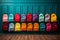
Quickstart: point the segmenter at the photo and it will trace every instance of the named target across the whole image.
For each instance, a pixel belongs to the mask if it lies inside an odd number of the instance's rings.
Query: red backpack
[[[33,19],[31,18],[33,17],[32,14],[29,13],[27,16],[27,22],[32,22]]]
[[[58,31],[58,24],[56,23],[52,23],[52,31]]]
[[[4,31],[8,31],[8,27],[9,29],[8,24],[9,23],[3,23],[2,31],[3,30]]]
[[[21,17],[20,14],[17,13],[14,18],[15,23],[16,22],[20,22],[21,21]]]

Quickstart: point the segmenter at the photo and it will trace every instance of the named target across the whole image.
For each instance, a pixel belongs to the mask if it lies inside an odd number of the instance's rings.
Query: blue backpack
[[[40,31],[45,31],[45,27],[46,28],[44,23],[40,23]]]
[[[21,22],[26,22],[26,16],[27,15],[23,14],[21,16]]]
[[[13,21],[12,22],[14,21],[14,17],[13,14],[9,14],[9,22]]]

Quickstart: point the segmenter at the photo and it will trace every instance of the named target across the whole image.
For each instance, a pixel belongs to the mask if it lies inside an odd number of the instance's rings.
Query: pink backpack
[[[9,15],[5,14],[3,16],[3,22],[8,22],[8,16]]]
[[[46,31],[51,31],[51,23],[46,23]]]

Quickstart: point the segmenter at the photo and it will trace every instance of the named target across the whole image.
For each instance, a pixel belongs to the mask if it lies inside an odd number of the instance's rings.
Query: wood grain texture
[[[31,34],[27,35],[28,34],[24,35],[26,34],[19,35],[21,34],[4,34],[0,35],[0,40],[60,40],[60,35],[45,35],[47,34],[43,35],[44,34],[40,35],[29,35]]]

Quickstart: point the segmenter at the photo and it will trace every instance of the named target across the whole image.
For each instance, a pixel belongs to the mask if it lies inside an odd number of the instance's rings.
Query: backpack
[[[10,23],[9,26],[9,31],[14,31],[14,23]]]
[[[32,16],[33,18],[32,14],[29,13],[27,16],[27,22],[32,22]]]
[[[4,31],[8,31],[8,27],[9,29],[8,25],[8,24],[9,23],[5,22],[3,24],[2,30]]]
[[[56,23],[52,23],[52,31],[58,31],[58,24]]]
[[[38,22],[38,15],[37,14],[33,14],[33,22]]]
[[[15,23],[16,22],[20,22],[21,21],[21,17],[20,14],[17,13],[14,18]]]
[[[46,23],[46,31],[52,31],[52,28],[51,23]]]
[[[51,13],[51,22],[57,22],[57,16],[54,12],[52,15]]]
[[[39,23],[34,23],[34,31],[39,31]]]
[[[22,23],[21,26],[21,31],[26,31],[27,30],[27,26],[26,23]]]
[[[16,23],[15,26],[15,31],[21,31],[21,27],[20,23]]]
[[[8,22],[8,16],[9,15],[5,14],[3,16],[3,22]]]
[[[40,31],[45,31],[45,27],[46,29],[45,23],[40,23]]]
[[[33,24],[32,23],[28,23],[27,26],[27,31],[32,31],[33,27]]]
[[[21,22],[26,22],[26,16],[27,15],[23,14],[21,16]]]
[[[45,22],[50,22],[50,14],[45,14]]]
[[[14,21],[14,17],[13,14],[9,14],[9,22],[13,22]]]
[[[39,22],[44,22],[44,16],[41,12],[41,14],[39,14]]]

